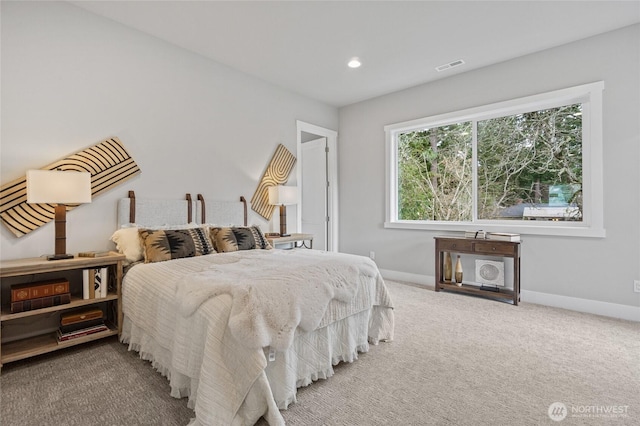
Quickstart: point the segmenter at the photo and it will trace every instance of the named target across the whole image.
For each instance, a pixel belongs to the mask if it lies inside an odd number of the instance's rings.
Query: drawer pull
[[[492,247],[492,251],[495,251],[496,249],[496,247]]]

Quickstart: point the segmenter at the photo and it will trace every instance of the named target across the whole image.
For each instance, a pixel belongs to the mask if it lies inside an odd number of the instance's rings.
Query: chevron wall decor
[[[281,185],[287,182],[289,176],[292,169],[296,162],[295,156],[289,152],[284,145],[279,144],[268,166],[267,167],[251,200],[251,208],[257,213],[267,220],[271,219],[275,206],[269,204],[268,189],[272,186]]]
[[[142,172],[116,136],[41,168],[45,170],[56,170],[89,172],[91,176],[92,198],[116,186],[141,173]],[[2,186],[0,190],[0,217],[5,225],[16,237],[20,237],[51,221],[54,217],[54,205],[46,204],[27,204],[26,199],[26,175]],[[70,210],[77,206],[71,205],[66,208]]]

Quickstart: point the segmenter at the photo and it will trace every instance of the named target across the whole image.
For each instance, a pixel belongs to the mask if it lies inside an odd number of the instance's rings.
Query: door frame
[[[327,250],[337,252],[339,247],[338,208],[338,178],[337,155],[337,146],[338,132],[298,120],[296,121],[297,135],[297,156],[296,179],[300,187],[299,194],[302,194],[302,172],[301,168],[303,132],[322,137],[326,137],[329,150],[327,158],[328,162],[328,179],[330,183],[328,189],[328,208],[329,220]],[[297,229],[302,230],[302,208],[301,203],[297,203]]]

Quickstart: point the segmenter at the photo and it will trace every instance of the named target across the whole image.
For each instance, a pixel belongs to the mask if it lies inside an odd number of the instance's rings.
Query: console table
[[[520,265],[521,261],[520,248],[520,242],[512,242],[482,239],[447,237],[435,237],[435,292],[444,290],[476,295],[499,300],[512,300],[514,306],[520,301]],[[454,254],[462,254],[482,256],[490,256],[508,258],[513,258],[513,290],[502,288],[497,291],[490,291],[482,289],[477,285],[462,283],[461,287],[452,281],[445,281],[443,276],[444,266],[444,252],[450,252],[454,258]]]

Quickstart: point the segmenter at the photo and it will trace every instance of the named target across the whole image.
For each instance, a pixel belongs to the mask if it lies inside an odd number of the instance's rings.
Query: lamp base
[[[70,254],[53,254],[55,255],[51,255],[47,256],[47,260],[59,260],[70,259],[74,258],[74,255]]]
[[[282,237],[286,237],[291,235],[287,233],[286,218],[286,207],[284,204],[280,205],[280,236]]]

